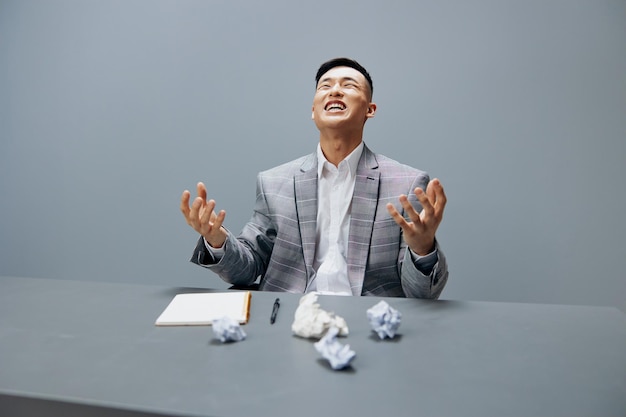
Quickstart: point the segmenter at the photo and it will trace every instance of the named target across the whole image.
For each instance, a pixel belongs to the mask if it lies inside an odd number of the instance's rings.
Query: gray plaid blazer
[[[217,264],[200,237],[191,261],[215,272],[226,282],[242,286],[250,285],[260,279],[260,290],[304,293],[315,273],[312,267],[315,253],[317,206],[317,154],[313,153],[269,170],[259,173],[257,179],[256,203],[252,217],[238,237],[230,233],[224,245],[224,254]],[[415,266],[404,242],[401,229],[388,213],[385,205],[391,201],[402,214],[403,210],[398,200],[399,194],[406,194],[418,211],[422,209],[413,192],[414,187],[426,188],[430,177],[424,172],[401,164],[380,154],[375,154],[365,146],[356,171],[356,180],[352,202],[347,259],[349,279],[353,295],[367,295],[427,298],[438,298],[447,281],[448,275],[447,264],[443,253],[437,245],[438,260],[429,274],[424,274]]]

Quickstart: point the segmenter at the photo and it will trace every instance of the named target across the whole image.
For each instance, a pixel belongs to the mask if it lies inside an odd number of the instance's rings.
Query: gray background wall
[[[0,0],[0,275],[165,284],[224,288],[218,277],[187,262],[197,237],[179,214],[179,194],[201,179],[227,214],[227,226],[238,232],[252,212],[256,172],[314,150],[318,136],[310,117],[315,71],[321,62],[335,56],[353,56],[371,71],[379,112],[367,125],[365,141],[373,149],[441,178],[450,201],[438,236],[450,261],[451,279],[442,297],[448,299],[610,305],[626,310],[625,242],[626,114],[626,2],[615,0],[435,0],[342,2],[138,0]]]

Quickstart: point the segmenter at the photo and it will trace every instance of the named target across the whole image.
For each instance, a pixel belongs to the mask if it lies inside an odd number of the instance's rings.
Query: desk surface
[[[614,308],[482,302],[436,301],[388,298],[387,302],[404,315],[397,339],[382,341],[371,331],[365,312],[381,298],[320,296],[320,307],[346,318],[351,334],[341,342],[349,344],[357,355],[350,370],[333,371],[315,350],[312,341],[292,336],[291,325],[300,295],[280,294],[281,306],[275,325],[268,323],[276,293],[253,292],[250,322],[243,327],[249,337],[243,342],[223,345],[213,338],[210,327],[157,327],[153,323],[175,294],[199,289],[23,278],[0,277],[0,415],[68,415],[279,416],[357,415],[362,416],[626,416],[626,315]]]

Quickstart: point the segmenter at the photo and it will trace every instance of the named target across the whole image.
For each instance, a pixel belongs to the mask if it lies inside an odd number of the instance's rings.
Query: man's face
[[[367,119],[374,116],[376,105],[370,101],[371,96],[368,82],[360,72],[352,68],[341,66],[332,68],[321,77],[317,85],[312,108],[312,118],[319,129],[345,127],[350,129],[361,128]]]

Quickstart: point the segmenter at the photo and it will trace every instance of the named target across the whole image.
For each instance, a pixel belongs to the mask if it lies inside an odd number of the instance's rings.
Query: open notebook
[[[203,293],[193,293],[177,294],[157,319],[155,325],[160,326],[203,325],[211,325],[213,320],[227,315],[242,324],[248,323],[251,297],[251,291],[233,291],[231,292]]]

